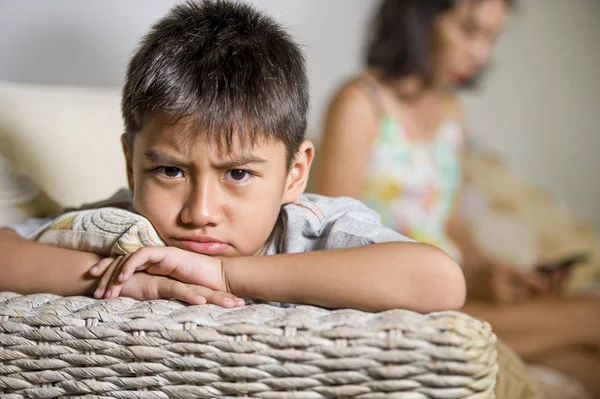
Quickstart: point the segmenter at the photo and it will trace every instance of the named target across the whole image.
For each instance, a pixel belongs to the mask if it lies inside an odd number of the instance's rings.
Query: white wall
[[[498,44],[493,68],[483,85],[481,92],[464,96],[474,137],[488,147],[498,150],[507,157],[513,168],[567,204],[581,218],[591,222],[600,233],[600,2],[592,0],[521,0],[509,20],[505,31]]]
[[[482,92],[464,96],[471,123],[471,134],[484,145],[500,151],[507,157],[515,169],[570,205],[581,218],[591,221],[600,232],[600,162],[596,154],[600,146],[600,2],[593,0],[520,0],[518,8],[511,17],[496,52],[496,64],[484,83]],[[29,82],[119,87],[122,81],[127,60],[139,39],[153,22],[162,16],[177,1],[169,0],[0,0],[0,79]],[[365,21],[376,1],[372,0],[249,0],[260,8],[267,10],[289,27],[306,51],[312,88],[312,113],[309,135],[317,135],[323,110],[330,94],[343,78],[358,69]]]
[[[60,84],[120,86],[124,75],[127,62],[136,44],[154,22],[165,14],[170,7],[179,1],[173,0],[0,0],[0,79],[16,81]],[[308,62],[312,101],[311,134],[317,130],[317,124],[328,96],[343,77],[357,70],[360,64],[359,57],[365,16],[370,13],[375,0],[247,0],[264,10],[288,27],[305,51]]]

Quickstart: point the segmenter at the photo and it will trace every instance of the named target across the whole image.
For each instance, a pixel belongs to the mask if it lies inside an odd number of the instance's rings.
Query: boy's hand
[[[113,258],[106,258],[102,260],[89,271],[92,276],[102,276],[94,296],[98,298],[110,298],[118,296],[125,282],[129,280],[136,271],[145,271],[150,274],[166,276],[184,283],[189,283],[202,286],[214,291],[224,292],[233,302],[233,306],[240,306],[244,304],[243,300],[228,293],[228,287],[220,259],[203,255],[173,247],[144,247],[123,257]],[[214,298],[220,302],[214,302],[208,298],[209,302],[228,307],[230,302],[225,300],[224,296],[218,296]]]
[[[234,297],[230,294],[219,291],[214,291],[208,288],[191,284],[187,284],[167,277],[151,275],[147,273],[135,273],[122,287],[121,295],[140,300],[165,299],[175,299],[183,301],[193,305],[198,305],[211,303],[230,308],[236,306]]]

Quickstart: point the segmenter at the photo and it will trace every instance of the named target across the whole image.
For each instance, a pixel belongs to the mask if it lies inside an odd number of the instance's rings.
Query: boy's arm
[[[88,275],[89,269],[101,260],[101,256],[91,253],[60,248],[23,239],[16,233],[8,229],[0,229],[0,253],[6,254],[0,258],[0,291],[9,291],[25,294],[45,292],[64,296],[75,295],[91,295],[96,288],[98,278]],[[232,307],[241,305],[238,299],[227,293],[215,291],[205,287],[187,284],[161,276],[152,276],[145,273],[137,273],[123,288],[123,295],[140,300],[167,298],[174,298],[191,304],[215,303],[225,307]]]
[[[277,302],[306,303],[325,307],[340,308],[346,307],[377,311],[400,308],[424,312],[461,308],[465,297],[465,283],[461,268],[444,252],[431,246],[411,242],[405,237],[381,224],[378,214],[352,198],[330,198],[318,196],[306,196],[296,203],[284,207],[286,225],[277,225],[274,230],[274,240],[267,244],[265,256],[214,258],[173,247],[144,247],[130,255],[109,277],[110,297],[119,295],[120,286],[137,271],[144,270],[151,274],[164,275],[183,282],[205,286],[214,290],[227,291],[237,296]],[[92,271],[96,275],[102,275],[104,270]]]
[[[442,251],[426,244],[403,242],[375,244],[352,248],[266,256],[227,258],[222,259],[225,276],[232,293],[237,296],[255,298],[264,300],[297,303],[305,303],[334,308],[350,307],[371,311],[380,311],[397,308],[426,312],[461,309],[466,293],[464,277],[460,267]]]
[[[465,299],[465,281],[460,267],[444,252],[429,245],[410,242],[388,242],[360,246],[344,249],[331,249],[288,254],[261,256],[216,258],[173,247],[144,247],[125,257],[118,267],[111,271],[94,268],[90,273],[103,276],[99,286],[108,287],[106,297],[116,297],[129,281],[143,270],[151,274],[166,276],[184,283],[194,284],[218,291],[226,291],[238,297],[245,297],[276,302],[302,303],[334,308],[354,308],[372,311],[381,311],[398,308],[424,312],[460,309]]]
[[[10,229],[0,229],[0,281],[0,291],[11,291],[23,294],[46,292],[62,295],[91,295],[97,283],[97,279],[89,276],[88,270],[101,259],[100,255],[55,247],[26,240]]]

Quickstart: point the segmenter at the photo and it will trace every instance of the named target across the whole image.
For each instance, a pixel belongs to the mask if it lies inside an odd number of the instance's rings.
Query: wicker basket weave
[[[281,308],[263,304],[256,304],[228,310],[213,305],[191,306],[169,300],[139,301],[127,298],[100,300],[84,297],[63,297],[47,294],[22,296],[11,293],[0,293],[0,397],[5,398],[105,397],[128,398],[347,398],[493,398],[497,370],[495,338],[489,325],[458,312],[439,312],[425,315],[399,310],[373,314],[354,310],[329,310],[308,306]]]

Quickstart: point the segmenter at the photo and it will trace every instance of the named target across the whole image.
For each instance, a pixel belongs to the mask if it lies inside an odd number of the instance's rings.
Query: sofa
[[[542,398],[539,388],[530,379],[520,359],[498,341],[488,324],[459,312],[416,313],[400,309],[376,314],[349,309],[331,310],[302,305],[285,309],[255,302],[242,308],[224,309],[211,305],[191,306],[172,300],[138,301],[128,298],[101,300],[85,297],[62,297],[45,293],[30,295],[2,292],[0,296],[0,396],[4,398],[106,397],[129,398],[186,398],[190,397],[305,398]],[[124,166],[119,139],[123,129],[119,108],[119,92],[115,89],[45,86],[0,82],[0,154],[5,160],[4,170],[0,168],[0,224],[14,223],[25,218],[56,214],[63,208],[100,199],[126,185]]]

